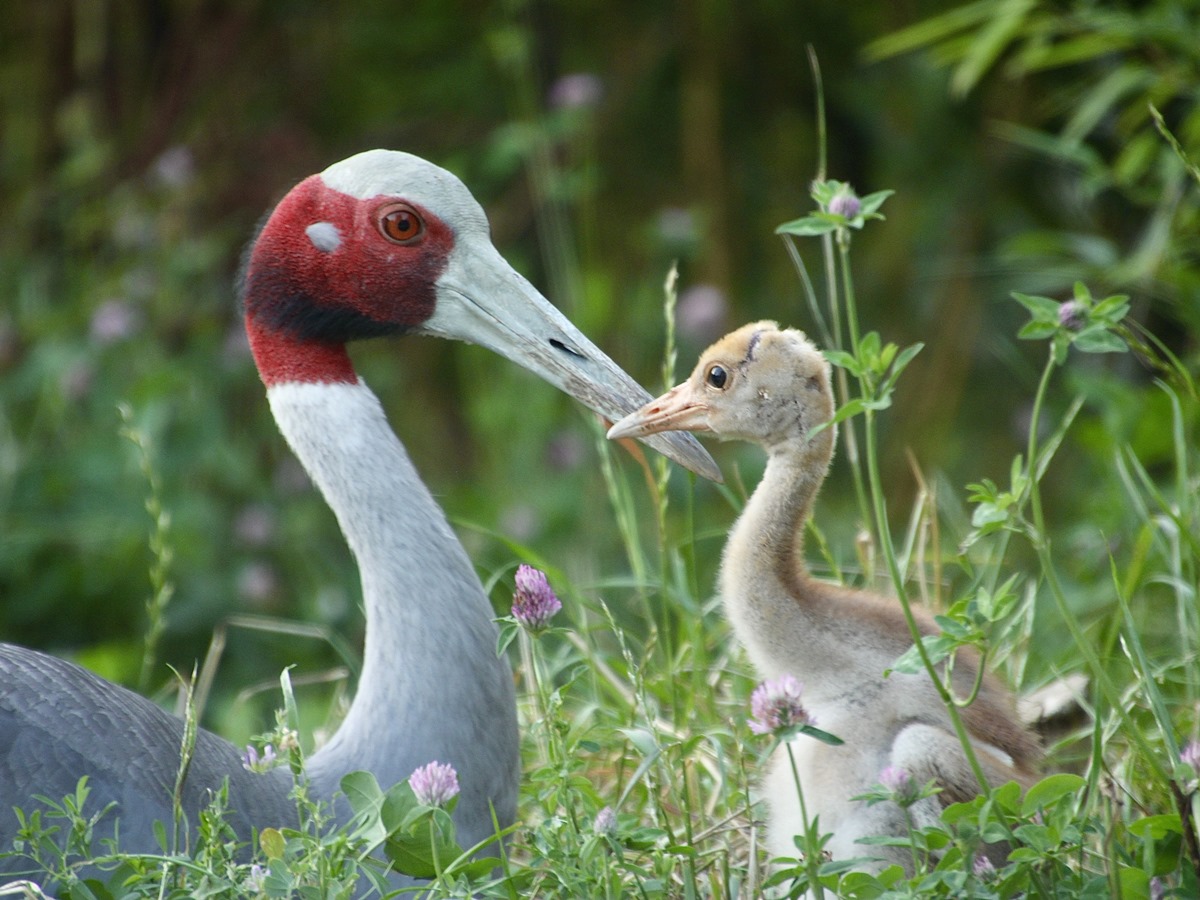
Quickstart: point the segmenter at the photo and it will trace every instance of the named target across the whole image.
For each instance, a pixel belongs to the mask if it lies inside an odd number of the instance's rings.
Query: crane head
[[[355,381],[356,377],[345,350],[346,342],[371,336],[419,333],[460,340],[484,346],[531,371],[609,420],[620,419],[651,397],[504,260],[492,244],[486,214],[462,182],[451,173],[411,154],[374,149],[348,158],[301,182],[275,208],[249,252],[243,279],[243,300],[251,345],[264,381],[269,385],[286,381]],[[720,481],[717,465],[690,434],[651,435],[646,442],[699,475]]]
[[[809,452],[827,462],[833,446],[833,428],[812,431],[832,418],[834,410],[829,363],[803,333],[793,329],[780,329],[775,322],[763,321],[743,326],[706,348],[688,379],[613,425],[607,436],[612,439],[635,438],[670,431],[709,432],[721,439],[742,440],[770,447],[799,439],[811,445]]]

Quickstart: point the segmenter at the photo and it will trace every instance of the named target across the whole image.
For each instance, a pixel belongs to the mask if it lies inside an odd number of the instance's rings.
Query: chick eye
[[[414,209],[406,205],[399,205],[388,209],[380,216],[379,227],[382,234],[391,241],[403,244],[411,243],[422,235],[424,230],[424,224],[421,218]]]
[[[719,365],[713,365],[708,370],[705,377],[706,383],[717,389],[723,389],[727,381],[728,375],[725,369]]]

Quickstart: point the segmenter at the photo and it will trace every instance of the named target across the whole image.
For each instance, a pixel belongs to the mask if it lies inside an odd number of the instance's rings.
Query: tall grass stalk
[[[171,517],[163,502],[162,481],[155,465],[148,435],[135,424],[132,408],[123,402],[117,407],[122,423],[120,434],[132,443],[137,451],[139,467],[148,486],[145,507],[153,526],[148,540],[152,559],[149,571],[151,591],[145,605],[147,620],[143,641],[143,650],[137,684],[138,690],[144,693],[148,690],[157,658],[158,647],[165,625],[165,614],[174,593],[174,584],[169,577],[174,553],[170,539]]]

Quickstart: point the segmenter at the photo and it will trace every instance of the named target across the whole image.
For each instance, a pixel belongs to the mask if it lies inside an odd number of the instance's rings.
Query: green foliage
[[[807,237],[818,236],[850,228],[861,230],[867,220],[881,220],[885,218],[878,210],[886,199],[893,194],[892,190],[877,191],[860,199],[854,198],[859,208],[850,216],[829,208],[834,198],[840,196],[854,196],[849,184],[832,180],[814,182],[811,195],[818,205],[818,209],[809,215],[780,225],[776,228],[776,233]]]

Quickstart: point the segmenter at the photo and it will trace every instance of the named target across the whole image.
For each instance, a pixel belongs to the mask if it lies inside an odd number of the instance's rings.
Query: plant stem
[[[805,857],[805,867],[808,877],[810,893],[818,900],[823,900],[824,896],[823,886],[819,880],[820,848],[819,835],[814,834],[813,822],[808,817],[804,795],[790,742],[784,742],[783,746],[787,752],[799,804],[804,831]]]
[[[872,520],[871,511],[863,481],[862,464],[853,419],[847,419],[841,426],[845,446],[860,514],[864,527],[869,528]],[[857,353],[859,341],[856,301],[849,262],[849,235],[841,228],[838,235],[841,277],[850,340],[849,344],[850,352]],[[823,241],[826,252],[827,282],[830,286],[829,297],[836,349],[845,349],[841,344],[840,322],[837,300],[837,276],[832,255],[832,242],[829,235],[825,235]],[[850,398],[846,371],[838,367],[836,374],[839,405],[845,405]],[[875,573],[865,572],[863,576],[869,580]],[[860,377],[860,391],[866,389]]]
[[[909,835],[909,843],[913,867],[913,874],[916,875],[923,872],[924,868],[919,859],[917,849],[914,832],[912,817],[908,807],[902,807],[906,823],[906,827]]]
[[[522,665],[533,686],[532,694],[536,705],[535,718],[540,719],[543,726],[538,745],[543,764],[557,765],[557,761],[551,758],[549,739],[550,726],[548,722],[549,704],[541,683],[541,679],[532,646],[532,640],[525,629],[521,628],[518,637]]]
[[[985,796],[990,796],[990,788],[960,715],[957,703],[928,654],[915,619],[891,538],[878,463],[875,411],[867,407],[864,411],[864,443],[870,502],[862,495],[861,476],[856,473],[856,490],[860,492],[859,505],[873,514],[866,517],[866,521],[874,521],[877,542],[883,554],[894,589],[919,656],[947,711],[968,762]],[[849,257],[850,239],[848,229],[838,229],[838,245],[849,335],[855,353],[859,352],[859,332],[854,289]],[[858,377],[860,394],[864,400],[874,400],[875,383],[865,372]]]
[[[866,463],[875,522],[880,546],[903,614],[919,656],[948,713],[967,760],[985,796],[990,796],[991,789],[977,757],[960,714],[958,704],[945,683],[928,653],[911,607],[903,576],[898,564],[888,525],[886,507],[879,473],[875,416],[874,410],[868,409],[864,411]],[[864,383],[863,391],[869,390]]]

